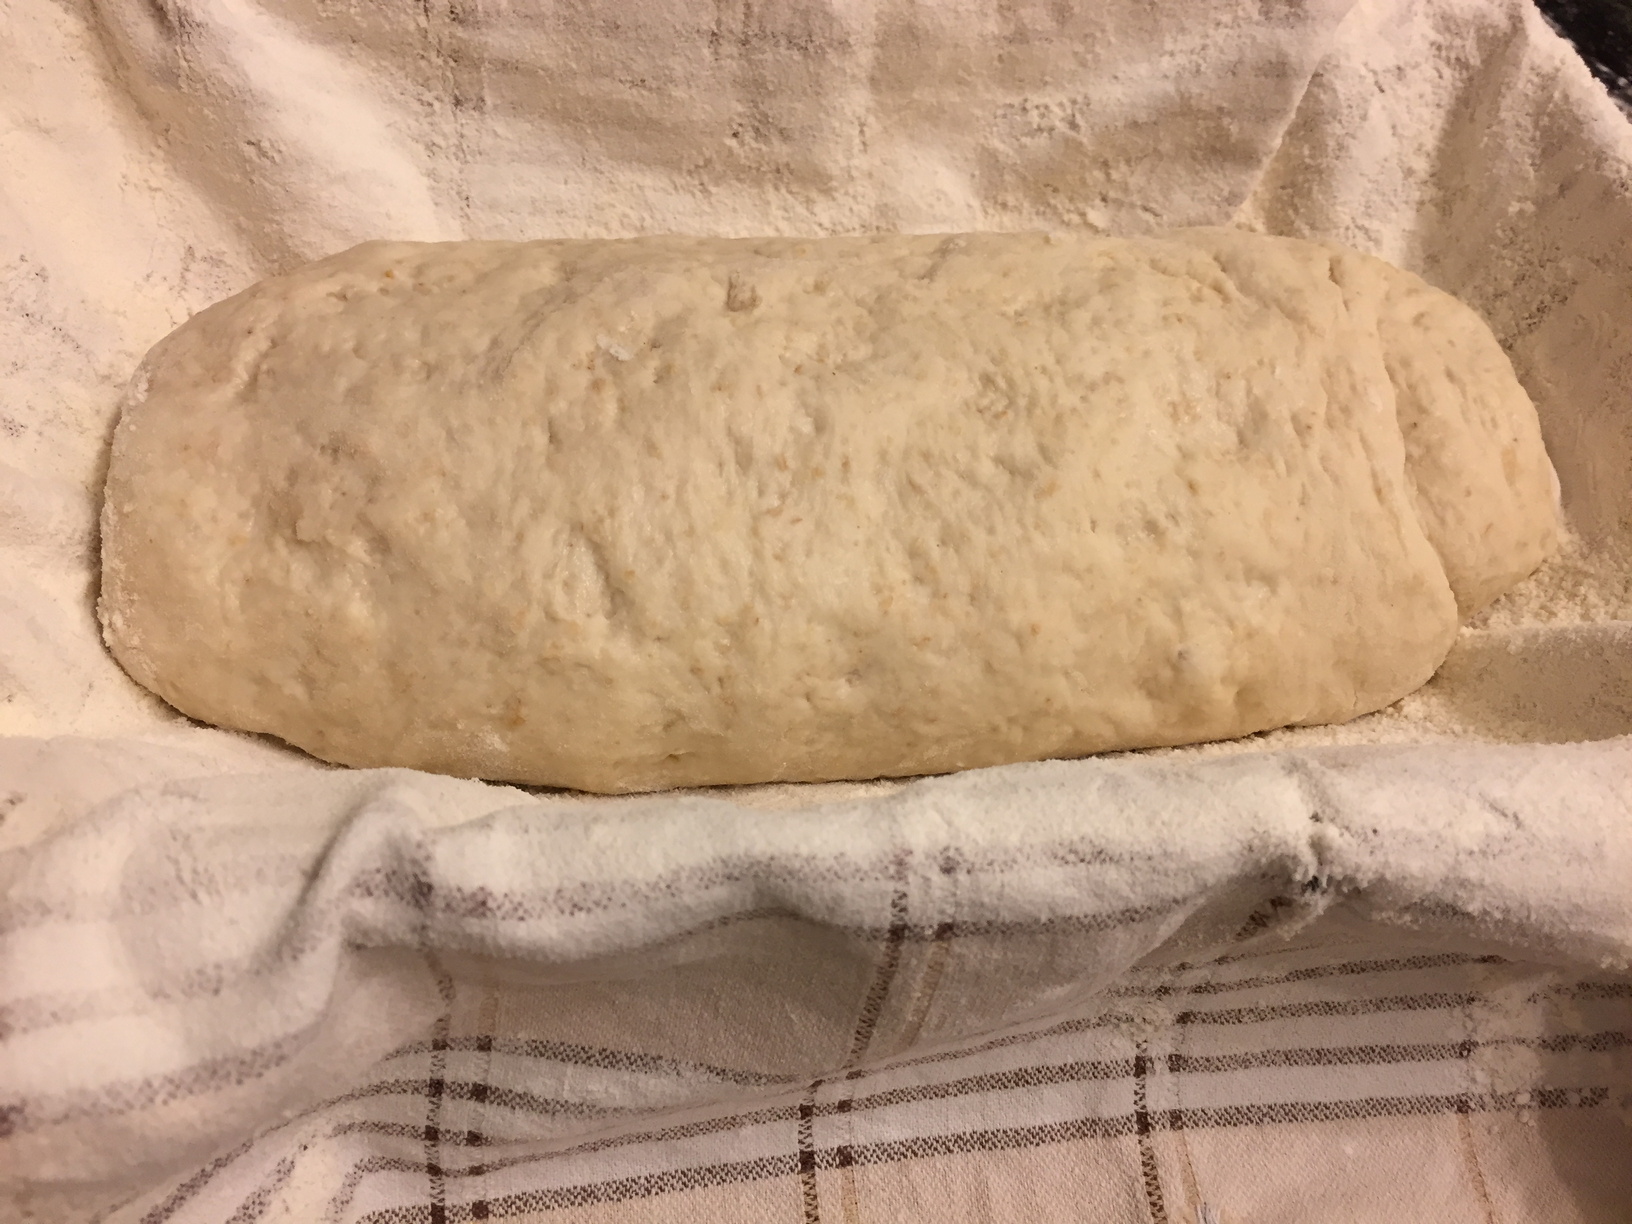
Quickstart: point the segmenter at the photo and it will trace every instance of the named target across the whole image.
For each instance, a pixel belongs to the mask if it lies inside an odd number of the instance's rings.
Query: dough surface
[[[1027,234],[768,240],[659,239],[444,244],[371,243],[272,279],[201,312],[154,348],[133,381],[114,440],[104,504],[102,618],[106,641],[131,676],[195,719],[275,735],[330,761],[614,792],[703,784],[896,776],[1243,735],[1285,725],[1342,721],[1390,704],[1432,676],[1464,617],[1536,567],[1556,541],[1552,477],[1533,408],[1483,322],[1452,298],[1377,260],[1317,243],[1195,229],[1146,240]]]

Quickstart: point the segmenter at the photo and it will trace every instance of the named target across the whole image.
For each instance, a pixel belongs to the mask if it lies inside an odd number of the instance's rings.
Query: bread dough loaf
[[[107,643],[132,676],[193,718],[278,736],[326,760],[614,792],[702,784],[895,776],[1242,735],[1285,725],[1342,721],[1389,704],[1431,677],[1465,615],[1535,567],[1555,542],[1556,508],[1535,412],[1490,333],[1469,310],[1410,275],[1345,249],[1220,229],[1129,241],[1067,234],[365,245],[264,282],[195,316],[152,350],[133,383],[114,440],[103,519],[103,622]]]

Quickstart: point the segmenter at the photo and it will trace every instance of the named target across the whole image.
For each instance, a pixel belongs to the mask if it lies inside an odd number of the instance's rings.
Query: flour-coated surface
[[[153,349],[133,386],[114,443],[104,509],[102,614],[107,641],[132,676],[196,719],[279,736],[325,759],[605,791],[721,783],[893,776],[1242,735],[1279,726],[1340,721],[1387,705],[1428,680],[1451,646],[1459,619],[1539,564],[1557,531],[1550,474],[1533,411],[1489,331],[1454,300],[1371,258],[1301,241],[1199,229],[1134,241],[1060,235],[366,245],[263,283],[198,315]]]

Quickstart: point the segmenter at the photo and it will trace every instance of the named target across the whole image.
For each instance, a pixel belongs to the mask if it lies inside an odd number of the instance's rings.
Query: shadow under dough
[[[1500,740],[1551,743],[1603,740],[1632,733],[1632,620],[1464,634],[1428,687],[1434,700],[1471,732]]]

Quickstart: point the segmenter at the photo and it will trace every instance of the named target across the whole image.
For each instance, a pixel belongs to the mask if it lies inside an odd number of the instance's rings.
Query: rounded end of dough
[[[1558,481],[1543,442],[1537,411],[1490,328],[1472,308],[1411,273],[1364,255],[1334,248],[1334,271],[1353,291],[1374,293],[1378,333],[1394,395],[1416,509],[1425,534],[1441,558],[1463,622],[1534,571],[1559,545],[1563,523]]]

